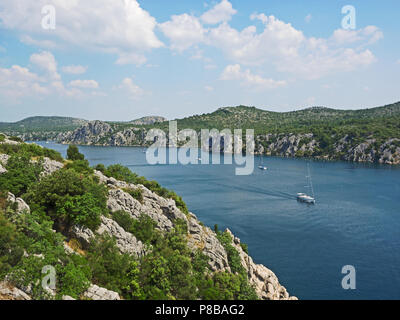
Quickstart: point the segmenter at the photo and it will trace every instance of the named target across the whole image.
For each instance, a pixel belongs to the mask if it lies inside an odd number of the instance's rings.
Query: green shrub
[[[91,244],[87,253],[87,259],[93,275],[93,282],[110,290],[116,291],[126,299],[137,299],[141,297],[141,289],[138,283],[138,264],[133,257],[127,254],[121,254],[114,239],[104,235],[102,236],[98,236],[92,240]]]
[[[67,163],[65,166],[66,169],[71,169],[77,172],[77,173],[90,174],[91,174],[95,171],[89,166],[89,162],[86,160],[75,160],[75,161]]]
[[[45,148],[33,143],[30,144],[26,143],[16,145],[8,144],[0,144],[0,153],[4,153],[9,155],[20,154],[26,154],[32,157],[47,157],[53,160],[55,160],[60,162],[64,161],[60,153],[54,150]]]
[[[143,203],[143,194],[142,189],[138,188],[137,189],[133,189],[129,188],[130,189],[123,189],[123,191],[127,192],[129,194],[135,199],[139,201],[141,203]]]
[[[157,223],[147,215],[143,214],[140,215],[139,219],[133,219],[128,212],[121,211],[117,211],[112,214],[113,219],[126,231],[131,233],[138,239],[144,243],[149,245],[154,244],[157,239],[161,236],[155,228]]]
[[[67,229],[72,225],[76,224],[88,227],[93,230],[97,229],[101,222],[100,217],[103,214],[107,214],[107,190],[105,186],[97,183],[93,178],[82,175],[70,169],[61,169],[44,178],[38,183],[32,186],[26,196],[26,199],[32,208],[46,212],[56,223],[56,227],[60,230]]]
[[[5,135],[4,134],[0,134],[0,142],[4,142],[5,140]]]
[[[19,235],[14,224],[10,223],[6,218],[2,212],[0,212],[0,280],[19,262],[23,255],[23,249],[18,245]]]
[[[67,150],[67,159],[70,160],[84,160],[84,155],[80,153],[77,146],[72,144],[71,146],[70,144]]]
[[[42,168],[41,163],[32,163],[30,156],[26,153],[17,153],[19,154],[14,154],[9,158],[6,166],[7,172],[0,175],[0,190],[12,192],[15,196],[20,196],[27,191],[30,186],[38,181]]]

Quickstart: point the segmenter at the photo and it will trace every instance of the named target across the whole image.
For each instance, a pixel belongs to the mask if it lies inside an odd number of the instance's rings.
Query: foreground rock
[[[30,212],[30,208],[22,198],[17,197],[13,194],[9,192],[7,197],[7,201],[14,205],[16,213],[19,214],[25,211]]]
[[[91,285],[85,293],[84,292],[84,297],[94,300],[121,300],[119,294],[113,291],[108,290],[104,288],[100,287],[96,285]]]
[[[31,297],[23,291],[17,288],[5,281],[1,282],[0,283],[0,300],[31,300]]]

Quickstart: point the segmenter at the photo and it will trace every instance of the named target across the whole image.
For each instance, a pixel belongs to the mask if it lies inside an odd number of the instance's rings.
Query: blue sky
[[[15,121],[32,115],[56,115],[105,120],[129,120],[148,115],[161,115],[170,119],[213,111],[220,107],[244,104],[275,111],[288,111],[316,105],[346,109],[379,106],[400,100],[400,87],[398,77],[400,66],[399,1],[327,1],[219,0],[215,1],[161,0],[2,0],[0,4],[0,121]],[[342,29],[342,8],[345,4],[355,7],[356,29]],[[55,29],[47,28],[49,21],[49,11],[42,12],[43,6],[51,4],[55,10]]]

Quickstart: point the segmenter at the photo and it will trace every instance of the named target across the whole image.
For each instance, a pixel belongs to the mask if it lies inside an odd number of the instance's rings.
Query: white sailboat
[[[267,170],[268,168],[267,167],[263,165],[263,157],[261,154],[260,158],[261,157],[260,165],[257,167],[261,170]]]
[[[315,199],[312,181],[310,172],[309,163],[307,163],[308,173],[308,175],[306,176],[308,183],[308,184],[306,187],[310,188],[311,192],[311,196],[304,193],[297,193],[297,199],[298,201],[310,204],[315,204]]]

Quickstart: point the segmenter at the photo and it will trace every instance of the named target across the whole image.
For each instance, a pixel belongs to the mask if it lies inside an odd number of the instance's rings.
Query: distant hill
[[[129,122],[130,124],[139,125],[149,125],[157,123],[159,123],[167,121],[167,119],[163,117],[159,116],[146,116]]]
[[[60,132],[73,130],[87,123],[89,121],[81,119],[69,117],[47,116],[36,116],[34,117],[30,117],[14,123],[0,122],[0,131],[5,132],[10,132],[23,133],[39,131],[55,131]]]
[[[354,110],[341,110],[322,107],[315,107],[289,112],[274,112],[246,106],[228,107],[220,108],[211,113],[195,115],[177,120],[179,130],[190,128],[198,132],[202,129],[242,129],[244,134],[246,129],[254,129],[255,137],[255,153],[293,157],[307,157],[365,162],[374,162],[392,164],[400,164],[400,102],[376,108]],[[80,119],[53,117],[39,117],[29,118],[13,124],[0,124],[0,131],[7,132],[1,125],[23,132],[17,135],[25,140],[54,140],[65,143],[119,146],[149,145],[145,138],[149,129],[158,128],[167,132],[169,128],[169,123],[165,118],[152,116],[139,119],[128,122],[109,122],[95,121],[89,122]],[[25,133],[34,129],[34,133]]]

